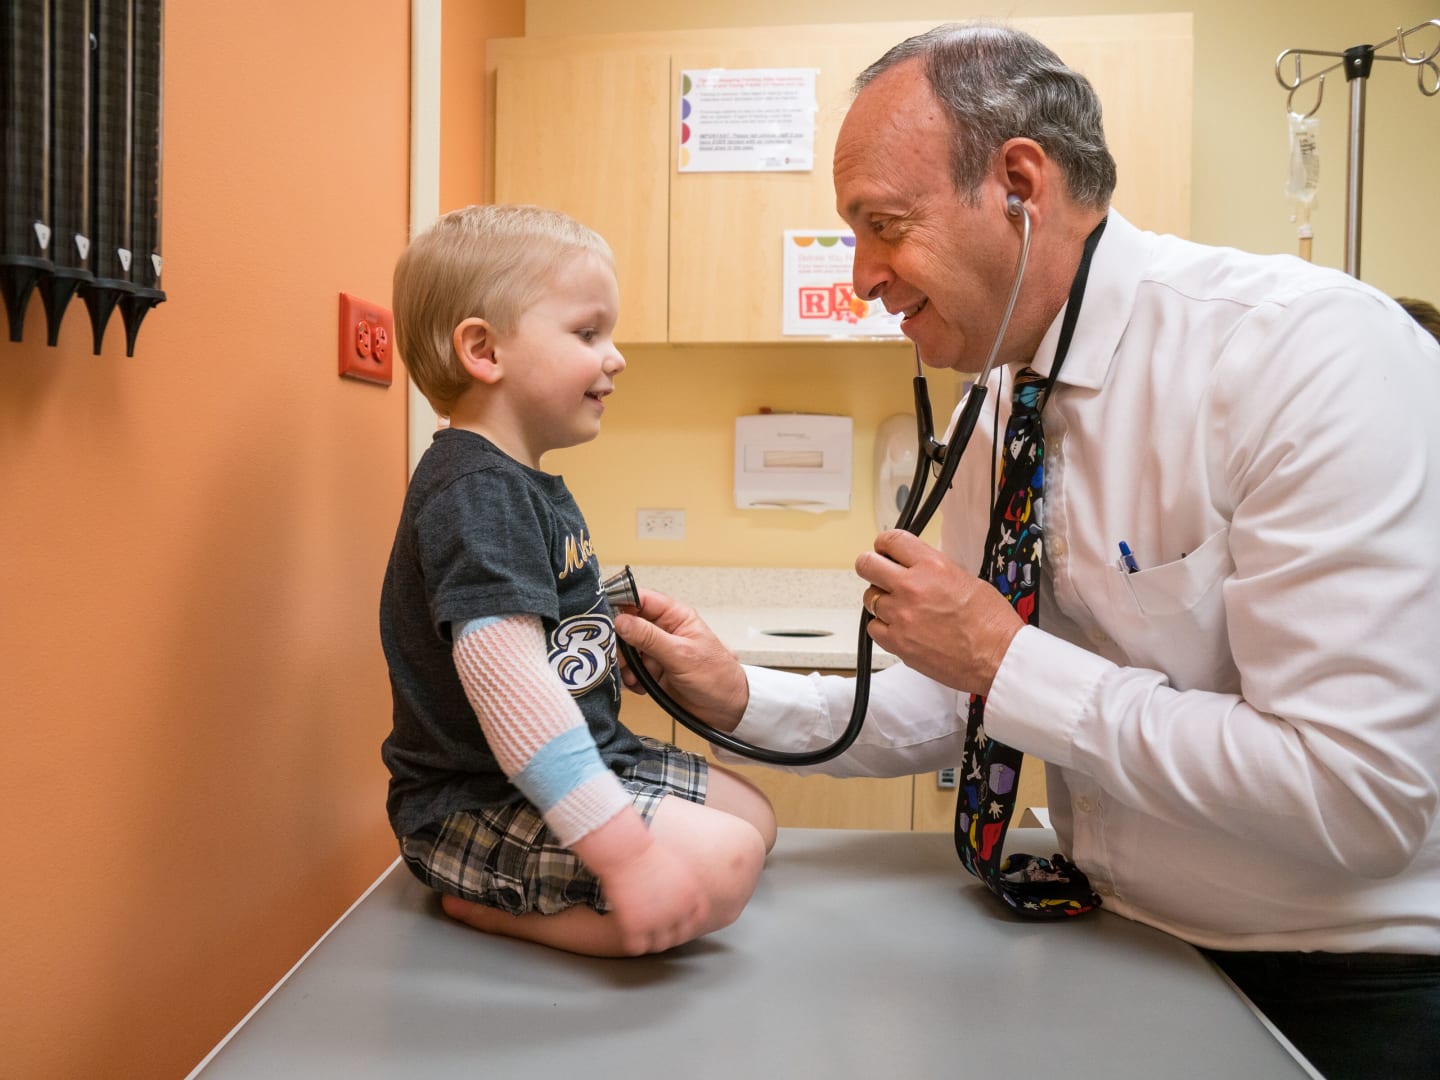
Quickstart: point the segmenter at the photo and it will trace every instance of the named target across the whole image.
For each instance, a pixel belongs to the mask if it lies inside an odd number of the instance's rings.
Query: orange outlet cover
[[[339,298],[339,336],[338,351],[340,375],[388,386],[392,381],[394,324],[392,313],[387,309],[342,291]]]

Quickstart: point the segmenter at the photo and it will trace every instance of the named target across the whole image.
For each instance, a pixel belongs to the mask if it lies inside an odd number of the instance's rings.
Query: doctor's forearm
[[[854,745],[841,756],[821,765],[789,770],[839,776],[894,777],[957,765],[962,755],[964,736],[964,712],[957,713],[957,693],[899,664],[873,675],[865,723]],[[843,676],[804,675],[747,667],[750,684],[750,705],[735,734],[752,743],[787,750],[810,750],[833,743],[847,727],[854,702],[854,678]],[[745,764],[745,759],[723,754],[722,759]]]

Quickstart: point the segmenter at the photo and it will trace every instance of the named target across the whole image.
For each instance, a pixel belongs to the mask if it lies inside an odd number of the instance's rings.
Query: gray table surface
[[[944,834],[783,829],[752,902],[736,925],[660,956],[623,961],[584,958],[474,932],[443,917],[435,897],[397,865],[207,1061],[202,1080],[250,1077],[624,1078],[671,1074],[692,1078],[807,1077],[1045,1076],[1126,1080],[1304,1077],[1302,1067],[1197,952],[1176,939],[1104,912],[1064,923],[1033,923],[1014,918],[963,872]],[[1012,830],[1012,848],[1042,852],[1043,830]]]

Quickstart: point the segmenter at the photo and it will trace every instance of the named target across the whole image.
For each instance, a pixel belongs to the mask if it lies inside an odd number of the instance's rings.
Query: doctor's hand
[[[614,616],[616,634],[640,653],[646,668],[668,694],[691,713],[720,731],[730,732],[738,725],[748,703],[748,680],[734,655],[720,642],[692,608],[664,594],[641,587],[639,612],[627,611]],[[622,666],[622,679],[630,689],[643,693],[633,672]]]
[[[966,693],[987,694],[1013,637],[1025,623],[994,587],[952,562],[936,549],[904,530],[888,530],[876,538],[874,551],[862,553],[854,563],[857,574],[872,585],[865,590],[864,603],[873,616],[867,631],[877,644],[901,658],[907,666],[949,687]]]

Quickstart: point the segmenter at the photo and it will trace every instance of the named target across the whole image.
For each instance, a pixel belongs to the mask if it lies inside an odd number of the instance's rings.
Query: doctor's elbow
[[[1392,877],[1405,871],[1415,859],[1432,829],[1440,806],[1440,795],[1432,786],[1418,798],[1411,791],[1398,796],[1395,790],[1387,791],[1382,801],[1372,793],[1369,800],[1361,799],[1350,803],[1348,810],[1340,820],[1328,821],[1328,841],[1335,858],[1347,872],[1366,879],[1382,879]]]

